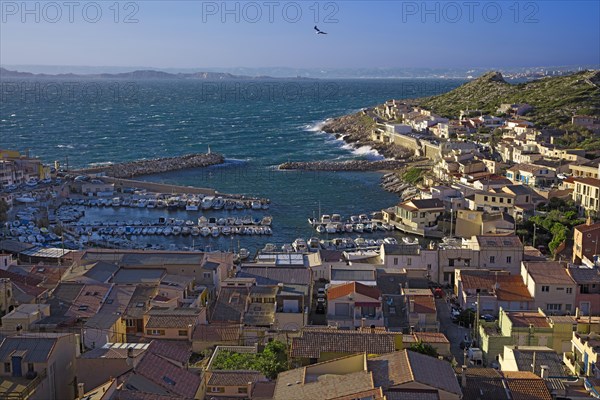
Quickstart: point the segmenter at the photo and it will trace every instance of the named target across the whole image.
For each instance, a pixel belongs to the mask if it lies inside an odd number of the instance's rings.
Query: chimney
[[[536,355],[536,353],[534,350],[533,354],[532,365],[531,363],[532,368],[532,372],[535,374]]]
[[[575,312],[575,317],[577,320],[580,316],[580,311],[579,307],[576,307]]]
[[[375,325],[373,324],[370,325],[370,330],[372,334],[375,334]]]
[[[365,328],[365,324],[366,318],[362,317],[364,318],[361,318],[361,329],[364,329]]]
[[[414,299],[410,299],[409,302],[409,312],[412,313],[414,312]]]
[[[84,383],[78,383],[77,386],[77,396],[80,400],[81,399],[84,397],[85,393],[84,387]]]
[[[541,365],[541,371],[540,375],[542,379],[547,379],[548,377],[548,371],[549,367],[546,365]]]
[[[466,374],[467,367],[466,365],[462,365],[461,380],[461,385],[464,391],[465,387],[466,388],[467,383],[467,379]]]
[[[134,356],[133,347],[128,347],[127,352],[127,358],[133,358]]]

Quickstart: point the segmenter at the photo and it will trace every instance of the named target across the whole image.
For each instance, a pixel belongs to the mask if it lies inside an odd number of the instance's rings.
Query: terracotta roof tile
[[[537,285],[544,284],[557,284],[574,285],[574,281],[567,272],[566,268],[566,264],[560,262],[550,261],[543,261],[539,262],[523,262],[529,274]]]
[[[385,354],[395,351],[395,336],[398,334],[378,330],[372,331],[358,331],[329,329],[325,328],[321,329],[316,329],[306,328],[301,331],[300,336],[292,338],[291,349],[290,353],[292,357],[305,358],[320,358],[322,352],[355,353],[365,352],[368,354]]]
[[[193,399],[201,382],[201,378],[197,375],[183,368],[176,366],[170,362],[152,353],[148,352],[135,368],[134,371],[170,392],[174,393],[182,398]]]
[[[239,324],[215,323],[209,324],[201,324],[196,327],[193,334],[193,339],[205,342],[218,342],[232,344],[236,344],[239,342],[241,334],[241,328]]]
[[[351,282],[344,284],[336,285],[329,288],[327,292],[327,296],[328,300],[334,300],[352,293],[357,293],[378,300],[381,296],[381,292],[378,288],[366,285],[356,282]]]
[[[208,372],[210,375],[208,379],[207,385],[212,386],[243,386],[251,382],[253,383],[266,380],[266,377],[262,373],[255,371],[237,371],[212,371]]]
[[[458,381],[450,364],[445,361],[418,353],[407,350],[392,353],[373,358],[367,360],[368,368],[373,374],[374,382],[375,386],[380,386],[385,390],[388,388],[408,383],[415,382],[452,393],[462,395]]]
[[[528,372],[528,374],[533,375],[528,378],[521,377],[524,375],[518,375],[511,378],[512,374],[505,372],[507,385],[511,393],[513,400],[552,400],[553,398],[544,381],[532,373]]]
[[[147,350],[152,353],[181,363],[187,363],[192,353],[191,346],[188,342],[177,341],[173,340],[152,340]]]

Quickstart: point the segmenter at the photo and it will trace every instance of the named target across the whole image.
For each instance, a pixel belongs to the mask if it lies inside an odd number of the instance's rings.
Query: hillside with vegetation
[[[419,99],[414,101],[421,106],[443,116],[451,118],[458,118],[461,110],[479,110],[485,113],[494,115],[501,104],[506,103],[527,103],[535,108],[525,117],[540,126],[550,126],[558,128],[569,122],[573,114],[579,114],[600,116],[600,71],[583,71],[567,76],[549,77],[517,84],[511,84],[505,81],[501,73],[497,72],[490,72],[451,91],[440,95]]]

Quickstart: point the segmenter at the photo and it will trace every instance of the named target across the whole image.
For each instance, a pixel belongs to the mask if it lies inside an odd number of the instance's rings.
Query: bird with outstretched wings
[[[315,24],[314,29],[316,32],[316,34],[327,34],[326,32],[322,31],[321,31]]]

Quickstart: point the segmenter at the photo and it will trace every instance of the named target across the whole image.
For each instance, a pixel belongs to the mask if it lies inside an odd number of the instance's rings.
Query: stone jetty
[[[200,153],[198,154],[191,154],[174,157],[150,159],[106,165],[78,170],[73,172],[83,174],[93,174],[104,173],[110,177],[119,178],[132,178],[137,176],[160,173],[184,169],[205,167],[224,163],[225,159],[222,154],[214,153]]]
[[[303,162],[289,162],[278,165],[278,169],[283,170],[325,171],[372,171],[395,170],[400,168],[407,164],[405,161],[391,160],[379,160],[375,161],[363,160],[350,160],[348,161],[325,161]]]

